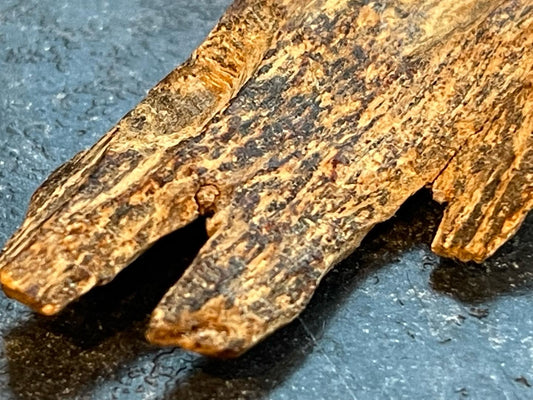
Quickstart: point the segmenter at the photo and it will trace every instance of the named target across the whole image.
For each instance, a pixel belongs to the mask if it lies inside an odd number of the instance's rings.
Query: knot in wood
[[[216,186],[211,184],[207,184],[200,187],[196,194],[195,199],[198,206],[199,212],[202,215],[209,215],[215,213],[215,203],[217,199],[220,195],[220,191]]]

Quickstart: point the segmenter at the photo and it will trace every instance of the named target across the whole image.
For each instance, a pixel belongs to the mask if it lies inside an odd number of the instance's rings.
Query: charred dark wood
[[[484,261],[516,231],[533,205],[533,1],[449,0],[404,0],[366,4],[356,1],[240,1],[236,2],[192,57],[153,89],[145,99],[92,148],[58,169],[33,196],[25,223],[7,244],[0,260],[2,286],[6,292],[44,314],[54,314],[94,286],[108,282],[158,238],[193,221],[201,214],[209,215],[208,230],[211,237],[179,282],[171,289],[154,312],[147,337],[155,343],[181,346],[211,356],[236,356],[296,317],[303,309],[326,272],[355,249],[374,225],[391,217],[407,198],[424,186],[432,186],[436,200],[447,203],[445,215],[432,247],[437,253],[463,260]]]

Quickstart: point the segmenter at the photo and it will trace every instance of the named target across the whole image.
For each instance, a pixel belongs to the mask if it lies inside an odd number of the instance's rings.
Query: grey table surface
[[[216,361],[172,348],[156,348],[146,343],[143,334],[149,313],[167,289],[179,276],[206,238],[201,221],[165,239],[107,286],[94,290],[57,317],[44,319],[0,294],[0,399],[449,399],[533,399],[533,241],[533,219],[531,215],[516,236],[484,265],[462,264],[436,257],[428,248],[442,211],[423,191],[407,203],[392,220],[375,229],[360,248],[326,277],[305,313],[238,360]],[[230,0],[93,0],[0,0],[0,244],[4,243],[22,219],[30,194],[50,171],[81,149],[89,146],[145,95],[146,91],[188,56],[220,17]]]

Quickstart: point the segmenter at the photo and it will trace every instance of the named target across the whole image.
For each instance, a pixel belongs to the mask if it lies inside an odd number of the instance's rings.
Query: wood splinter
[[[368,3],[355,0],[237,0],[190,58],[150,91],[148,96],[95,145],[57,169],[33,195],[25,221],[7,244],[0,258],[1,282],[6,293],[45,315],[55,314],[96,285],[107,283],[159,238],[190,223],[201,215],[208,215],[209,240],[179,281],[172,287],[153,313],[146,338],[161,345],[176,345],[207,355],[223,357],[237,356],[277,329],[294,319],[304,308],[322,278],[334,265],[354,251],[373,226],[390,218],[407,198],[426,185],[432,187],[435,199],[446,204],[445,214],[433,243],[433,250],[444,256],[481,262],[516,232],[533,203],[533,0],[395,0]]]

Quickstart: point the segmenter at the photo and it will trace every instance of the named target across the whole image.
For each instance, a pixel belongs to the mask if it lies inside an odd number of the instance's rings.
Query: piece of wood
[[[243,1],[236,1],[204,43],[189,60],[153,89],[145,99],[96,145],[56,171],[33,196],[25,223],[8,243],[0,259],[2,285],[7,293],[45,314],[53,314],[97,284],[106,283],[160,237],[191,222],[200,215],[208,215],[209,240],[177,284],[167,294],[153,313],[147,336],[153,343],[176,345],[205,354],[222,357],[237,356],[300,313],[329,269],[352,252],[374,225],[391,217],[407,198],[424,186],[432,186],[436,200],[447,203],[446,212],[432,247],[438,254],[482,262],[515,232],[533,205],[533,0],[462,0],[400,0],[377,4],[345,0],[287,1]]]
[[[239,0],[232,5],[205,41],[185,62],[151,90],[147,97],[129,113],[92,148],[79,154],[55,171],[33,195],[25,221],[6,245],[0,261],[3,287],[7,294],[20,300],[43,314],[53,314],[97,284],[106,283],[159,238],[189,223],[198,217],[199,209],[195,197],[201,185],[198,175],[192,170],[174,171],[172,165],[165,166],[173,156],[171,151],[186,143],[193,144],[198,134],[217,113],[224,109],[256,69],[298,2]]]

